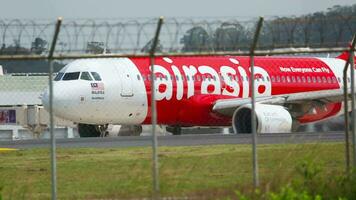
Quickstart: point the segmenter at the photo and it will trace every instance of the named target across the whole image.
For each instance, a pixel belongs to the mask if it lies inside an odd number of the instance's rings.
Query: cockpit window
[[[59,72],[54,79],[54,81],[60,81],[62,78],[64,74],[65,73]]]
[[[69,73],[65,73],[65,74],[62,80],[64,81],[69,80],[78,80],[80,73],[81,72],[71,72]]]
[[[90,72],[82,72],[80,78],[80,79],[85,80],[93,81],[91,80],[93,80],[89,73]]]
[[[92,75],[96,81],[101,81],[102,80],[100,76],[97,72],[91,72]]]

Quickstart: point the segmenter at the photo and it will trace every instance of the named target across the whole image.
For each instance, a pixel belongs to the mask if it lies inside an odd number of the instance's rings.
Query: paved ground
[[[160,146],[182,146],[201,145],[224,144],[251,144],[251,135],[249,134],[228,135],[216,134],[211,134],[207,135],[191,135],[169,136],[158,136],[158,142]],[[151,145],[151,136],[122,136],[121,137],[91,138],[56,139],[57,147],[67,148],[68,147],[122,147],[143,146],[147,146]],[[258,144],[295,143],[322,142],[344,142],[344,132],[330,132],[328,133],[288,133],[262,134],[258,136]],[[46,139],[41,139],[39,140],[30,140],[8,141],[0,141],[0,148],[15,148],[20,149],[44,147],[50,147],[50,140]]]

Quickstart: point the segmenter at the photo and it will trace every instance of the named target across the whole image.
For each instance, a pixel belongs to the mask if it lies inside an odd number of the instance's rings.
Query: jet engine
[[[291,132],[292,126],[292,118],[290,113],[282,106],[274,105],[256,104],[255,110],[256,122],[256,127],[257,133],[274,133]],[[251,104],[247,104],[235,110],[232,120],[232,125],[235,133],[251,133]]]

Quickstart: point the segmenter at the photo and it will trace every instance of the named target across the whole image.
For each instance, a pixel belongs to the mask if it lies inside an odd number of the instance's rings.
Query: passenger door
[[[133,81],[132,73],[129,72],[131,71],[128,65],[124,62],[120,62],[120,66],[117,66],[121,83],[121,91],[120,95],[123,97],[130,97],[134,96],[133,89],[132,81]]]

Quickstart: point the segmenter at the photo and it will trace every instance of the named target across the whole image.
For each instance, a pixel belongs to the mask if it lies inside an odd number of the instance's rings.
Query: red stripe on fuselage
[[[211,111],[213,103],[218,99],[235,98],[237,97],[246,98],[250,95],[249,83],[245,77],[250,77],[249,64],[249,57],[240,57],[220,56],[218,57],[171,57],[167,58],[159,57],[155,58],[155,69],[156,75],[162,77],[162,81],[167,78],[167,84],[158,84],[159,93],[157,103],[157,119],[159,124],[190,126],[208,126],[231,125],[231,118],[215,114]],[[340,88],[333,72],[327,65],[318,59],[314,58],[274,57],[255,57],[255,77],[263,77],[264,81],[257,81],[257,95],[274,95],[323,90]],[[147,78],[150,74],[149,58],[131,58],[132,62],[136,65],[141,74]],[[151,103],[151,96],[150,81],[146,79],[145,84],[149,104],[148,109],[148,113],[144,123],[149,124],[151,121]],[[186,76],[190,74],[194,74],[194,87],[189,87],[188,82],[192,80],[191,75],[188,81]],[[180,81],[184,76],[182,86],[176,81],[177,71]],[[202,78],[211,80],[203,83]],[[164,77],[168,74],[174,78]],[[182,90],[183,96],[179,95]],[[312,82],[314,78],[316,83]],[[157,73],[157,69],[161,71]]]

